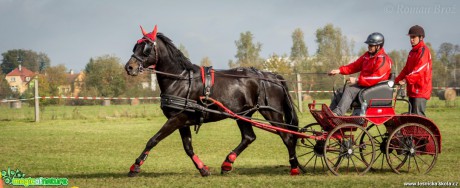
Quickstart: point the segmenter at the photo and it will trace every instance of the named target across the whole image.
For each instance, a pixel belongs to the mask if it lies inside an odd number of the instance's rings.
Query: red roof
[[[17,68],[12,71],[5,76],[20,76],[23,82],[26,82],[26,77],[30,77],[30,80],[35,74],[35,73],[28,69],[24,67],[21,67],[21,71],[19,71],[19,68]]]

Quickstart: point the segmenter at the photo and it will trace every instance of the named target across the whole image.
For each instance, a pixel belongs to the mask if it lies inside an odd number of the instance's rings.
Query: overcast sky
[[[341,1],[271,0],[233,0],[229,1],[207,0],[188,1],[184,0],[131,0],[127,1],[99,0],[0,0],[0,54],[12,49],[26,49],[46,53],[51,60],[51,65],[63,64],[69,69],[82,71],[90,58],[110,54],[121,58],[123,64],[128,60],[132,53],[133,44],[142,37],[139,25],[151,31],[156,23],[159,30],[174,41],[175,45],[183,44],[189,53],[192,63],[199,64],[202,58],[208,56],[216,68],[228,68],[228,61],[235,58],[236,50],[235,41],[239,39],[240,33],[250,31],[254,36],[254,42],[262,43],[261,56],[265,58],[274,53],[281,55],[285,54],[289,55],[292,44],[291,34],[297,28],[301,28],[310,54],[314,54],[317,48],[315,41],[315,33],[317,29],[331,23],[342,30],[343,34],[356,42],[355,52],[364,46],[363,42],[370,33],[378,31],[384,34],[386,40],[385,45],[386,50],[411,49],[407,35],[408,28],[416,24],[424,26],[426,34],[426,41],[431,42],[436,50],[443,41],[460,45],[460,6],[457,0],[446,0],[364,1]]]

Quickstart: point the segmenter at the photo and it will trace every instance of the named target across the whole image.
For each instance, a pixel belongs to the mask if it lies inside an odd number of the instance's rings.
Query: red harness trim
[[[206,81],[205,70],[204,72],[204,67],[202,67],[204,66],[200,67],[201,72],[201,76],[203,85],[205,85]],[[215,85],[214,84],[214,73],[215,73],[214,69],[211,69],[211,86]]]
[[[201,73],[202,83],[205,84],[205,78],[204,67],[200,67]]]

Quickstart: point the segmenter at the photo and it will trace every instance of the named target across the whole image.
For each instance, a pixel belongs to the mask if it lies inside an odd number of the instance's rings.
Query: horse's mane
[[[192,69],[193,70],[197,69],[197,67],[193,65],[187,57],[173,44],[172,40],[167,37],[162,33],[158,33],[157,36],[158,40],[159,39],[164,43],[166,47],[169,52],[170,57],[173,61],[177,62],[186,69],[188,70]]]

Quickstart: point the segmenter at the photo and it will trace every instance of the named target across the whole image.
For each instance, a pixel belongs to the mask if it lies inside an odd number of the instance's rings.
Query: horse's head
[[[125,70],[127,71],[128,75],[136,76],[143,71],[143,69],[156,64],[158,60],[157,48],[156,39],[157,31],[157,27],[155,24],[154,30],[150,33],[148,33],[140,26],[143,36],[142,38],[138,40],[133,49],[133,54],[125,66]]]

